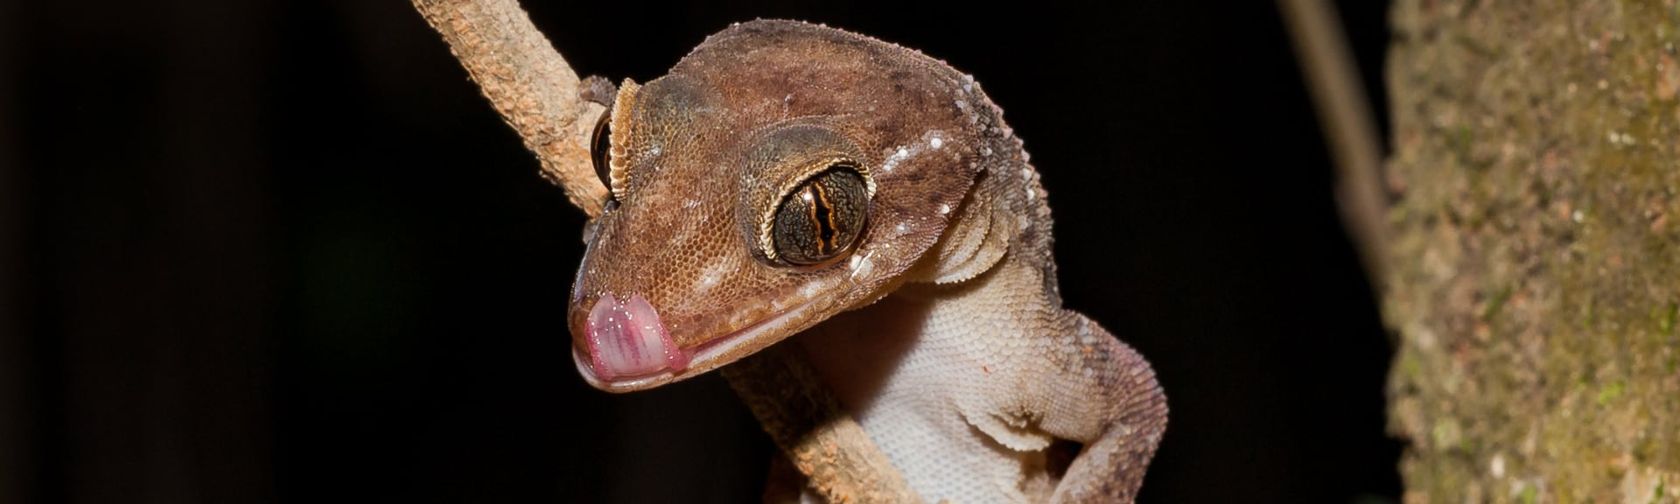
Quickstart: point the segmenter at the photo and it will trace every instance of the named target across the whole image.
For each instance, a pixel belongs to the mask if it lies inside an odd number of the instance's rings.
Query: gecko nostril
[[[633,294],[621,301],[610,294],[603,294],[591,307],[584,321],[584,336],[592,367],[596,375],[603,380],[643,376],[666,370],[677,372],[687,369],[688,354],[675,344],[652,305],[639,294]]]

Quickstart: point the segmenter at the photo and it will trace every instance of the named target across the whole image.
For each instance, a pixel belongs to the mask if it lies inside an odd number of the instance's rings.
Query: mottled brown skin
[[[626,82],[612,99],[609,183],[617,203],[590,223],[589,247],[573,288],[569,316],[580,370],[595,387],[617,392],[643,389],[700,374],[805,331],[800,343],[836,394],[925,498],[972,500],[1130,501],[1165,426],[1165,402],[1147,362],[1084,316],[1061,308],[1050,251],[1050,215],[1038,177],[999,111],[970,77],[915,51],[847,32],[795,22],[759,21],[737,25],[709,38],[664,76],[640,86]],[[837,160],[854,163],[870,182],[867,223],[852,250],[819,265],[793,265],[775,253],[768,222],[793,188]],[[673,341],[693,356],[686,369],[632,377],[599,377],[588,366],[587,326],[591,305],[608,294],[619,300],[639,294],[655,309]],[[1046,470],[1045,450],[1053,437],[1086,445],[1064,476]]]
[[[761,217],[779,203],[780,190],[798,180],[799,159],[846,153],[869,167],[879,167],[897,147],[933,129],[958,137],[981,138],[996,120],[987,109],[984,123],[969,123],[965,113],[949,105],[965,76],[936,61],[898,47],[833,30],[817,30],[801,24],[765,22],[741,25],[709,38],[667,74],[638,88],[631,103],[621,98],[614,110],[613,148],[628,177],[617,209],[601,216],[572,294],[571,326],[578,335],[589,305],[603,292],[639,293],[657,308],[672,337],[684,348],[699,348],[796,305],[812,302],[809,314],[787,322],[779,335],[708,362],[695,362],[685,377],[736,359],[839,312],[873,301],[892,289],[940,236],[951,216],[938,210],[958,206],[978,173],[981,142],[953,142],[943,156],[906,160],[889,172],[871,171],[879,192],[872,200],[871,225],[854,253],[873,262],[872,274],[857,276],[848,268],[793,269],[766,263],[759,240]],[[696,288],[709,266],[721,275],[709,290]],[[993,134],[999,152],[1008,147],[1001,135]],[[825,287],[803,294],[800,289],[815,282]]]

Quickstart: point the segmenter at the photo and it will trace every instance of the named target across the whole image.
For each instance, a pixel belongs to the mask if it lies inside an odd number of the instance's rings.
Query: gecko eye
[[[612,113],[612,107],[608,107],[594,127],[592,137],[590,142],[593,167],[603,185],[609,189],[609,202],[612,198],[610,176],[610,146],[609,142]]]
[[[837,257],[851,249],[859,236],[867,218],[868,186],[862,174],[853,165],[841,163],[833,165],[801,183],[782,200],[774,215],[771,230],[776,257],[789,264],[805,266],[819,264]]]

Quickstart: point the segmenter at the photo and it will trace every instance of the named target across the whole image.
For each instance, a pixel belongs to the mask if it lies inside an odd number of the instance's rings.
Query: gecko
[[[793,21],[761,20],[733,25],[705,39],[666,74],[645,83],[586,80],[584,98],[607,107],[591,142],[591,156],[608,201],[584,229],[586,248],[567,302],[574,363],[589,385],[614,393],[648,389],[699,375],[778,344],[797,346],[836,398],[901,472],[911,489],[928,502],[1131,502],[1166,428],[1167,401],[1150,365],[1140,354],[1082,314],[1061,306],[1046,193],[1018,138],[973,77],[921,52],[839,29]],[[1077,446],[1070,463],[1057,448]]]

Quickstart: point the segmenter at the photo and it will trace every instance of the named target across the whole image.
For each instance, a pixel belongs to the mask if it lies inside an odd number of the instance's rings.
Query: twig
[[[592,217],[599,215],[606,200],[606,191],[591,168],[588,143],[595,120],[605,107],[581,100],[578,77],[514,0],[412,0],[415,7],[440,34],[506,123],[514,128],[541,163],[544,176],[563,187],[571,203]]]
[[[1291,37],[1337,169],[1337,196],[1344,220],[1374,286],[1379,286],[1386,281],[1385,246],[1385,197],[1378,174],[1381,162],[1380,145],[1368,101],[1364,94],[1343,34],[1335,22],[1336,13],[1327,0],[1277,0]]]
[[[849,416],[821,383],[798,350],[787,345],[777,345],[720,370],[798,470],[810,478],[810,486],[829,502],[869,502],[911,503],[920,501],[885,455],[878,450],[863,429]]]
[[[592,217],[600,214],[607,196],[591,166],[587,144],[593,124],[605,108],[581,99],[578,77],[533,24],[515,0],[412,0],[414,6],[441,35],[503,119],[519,133],[528,148],[540,159],[545,176],[563,187],[572,203]],[[801,354],[774,348],[724,368],[734,387],[789,458],[831,502],[912,502],[916,500],[896,468],[892,466],[854,419],[841,410],[829,390],[815,378]]]

